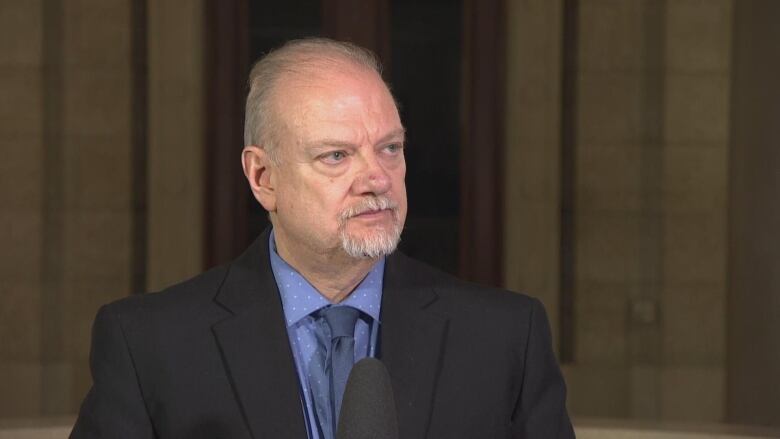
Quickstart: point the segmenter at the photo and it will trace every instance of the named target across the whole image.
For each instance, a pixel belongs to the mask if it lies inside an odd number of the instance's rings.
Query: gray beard
[[[400,240],[402,225],[398,213],[397,205],[387,197],[378,196],[366,198],[356,205],[351,207],[342,213],[340,220],[339,234],[342,248],[346,254],[356,259],[375,258],[391,254],[396,248]],[[346,223],[349,218],[368,211],[374,211],[390,209],[393,216],[393,227],[388,231],[379,228],[364,236],[354,236],[349,234],[346,229]]]
[[[350,256],[358,259],[367,258],[371,259],[390,254],[395,250],[400,240],[401,229],[398,225],[394,225],[390,231],[378,230],[368,236],[358,237],[351,236],[345,232],[340,234],[342,249]]]

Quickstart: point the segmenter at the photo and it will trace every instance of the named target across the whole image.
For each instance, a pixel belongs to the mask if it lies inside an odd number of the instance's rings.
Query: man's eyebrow
[[[406,132],[405,128],[402,127],[400,128],[392,131],[381,138],[380,139],[377,143],[380,144],[384,143],[388,141],[393,140],[400,137],[402,141],[405,139],[405,132]]]
[[[309,142],[304,143],[304,153],[312,158],[317,156],[328,150],[333,149],[352,151],[358,148],[358,146],[350,142],[338,139],[326,138],[315,140]]]
[[[304,145],[306,149],[319,149],[327,147],[332,147],[353,148],[357,146],[352,143],[341,140],[331,139],[321,139],[309,142]]]
[[[303,146],[307,149],[318,149],[326,147],[356,148],[358,146],[348,141],[324,138],[308,142]],[[402,142],[405,138],[405,128],[401,128],[394,130],[380,138],[377,144],[382,144],[392,140],[400,139]]]

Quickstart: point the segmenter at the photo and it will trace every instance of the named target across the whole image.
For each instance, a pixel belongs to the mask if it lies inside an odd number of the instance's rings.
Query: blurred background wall
[[[370,0],[298,0],[289,2],[133,0],[3,0],[0,7],[0,326],[0,419],[74,414],[90,383],[87,361],[91,322],[99,305],[123,296],[156,290],[233,257],[264,227],[265,218],[244,187],[239,166],[245,76],[252,61],[287,38],[324,34],[357,41],[380,54],[409,132],[410,216],[403,242],[404,251],[467,278],[540,296],[546,305],[570,391],[569,407],[574,416],[780,426],[780,206],[780,140],[779,37],[780,3],[770,0]]]
[[[0,140],[4,157],[0,162],[0,243],[2,259],[0,277],[0,417],[6,418],[75,413],[91,381],[87,364],[91,322],[100,304],[137,292],[143,292],[195,273],[202,269],[202,162],[203,124],[202,5],[196,2],[75,1],[0,1]]]
[[[513,218],[507,221],[512,253],[504,262],[526,267],[506,280],[508,284],[545,293],[551,308],[559,310],[561,350],[571,391],[570,409],[580,415],[673,420],[721,421],[725,416],[728,211],[731,61],[734,5],[729,1],[598,1],[510,2],[512,14],[518,21],[517,58],[508,82],[516,81],[516,95],[509,101],[520,124],[509,124],[510,151],[518,157],[507,161],[509,168],[520,162],[523,172],[506,182],[518,193],[506,199]],[[554,248],[562,254],[547,256],[542,270],[528,258],[528,239],[546,256]],[[547,272],[546,282],[539,286],[527,282]],[[517,221],[534,221],[522,227],[508,227]],[[535,38],[534,34],[546,36],[547,46]],[[547,231],[543,243],[537,234],[539,229]]]

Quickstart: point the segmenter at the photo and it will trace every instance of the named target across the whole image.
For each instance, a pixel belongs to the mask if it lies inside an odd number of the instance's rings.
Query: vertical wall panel
[[[144,110],[148,113],[148,205],[147,218],[148,241],[145,257],[147,281],[142,290],[134,292],[154,291],[194,275],[203,270],[204,224],[204,201],[206,190],[204,154],[205,114],[204,18],[205,9],[202,1],[149,1],[148,6],[148,105]],[[230,148],[234,173],[240,170],[240,145],[234,145]]]
[[[730,422],[780,426],[780,330],[780,202],[780,149],[777,144],[780,137],[780,89],[775,85],[780,74],[780,50],[777,24],[780,19],[780,3],[769,0],[740,0],[735,3],[735,24],[733,65],[734,75],[731,118],[733,133],[731,138],[729,210],[730,214],[728,320],[728,385],[727,414]]]
[[[559,221],[560,100],[562,1],[529,0],[508,3],[507,20],[507,90],[505,119],[506,147],[506,159],[504,163],[505,206],[504,283],[507,288],[531,294],[543,300],[551,322],[555,339],[558,335],[559,275]]]

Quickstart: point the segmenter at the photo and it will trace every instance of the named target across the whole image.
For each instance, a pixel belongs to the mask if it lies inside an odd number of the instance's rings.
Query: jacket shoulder
[[[107,311],[120,316],[129,316],[140,313],[149,314],[167,314],[174,313],[179,314],[208,305],[213,304],[213,299],[227,276],[229,265],[224,265],[212,269],[158,291],[150,292],[143,294],[136,294],[116,300],[104,306]]]
[[[526,294],[462,280],[444,271],[402,254],[398,253],[393,255],[393,262],[396,270],[415,286],[432,288],[443,301],[451,302],[453,306],[468,309],[476,307],[508,311],[512,313],[522,312],[527,314],[540,304],[539,300]]]

